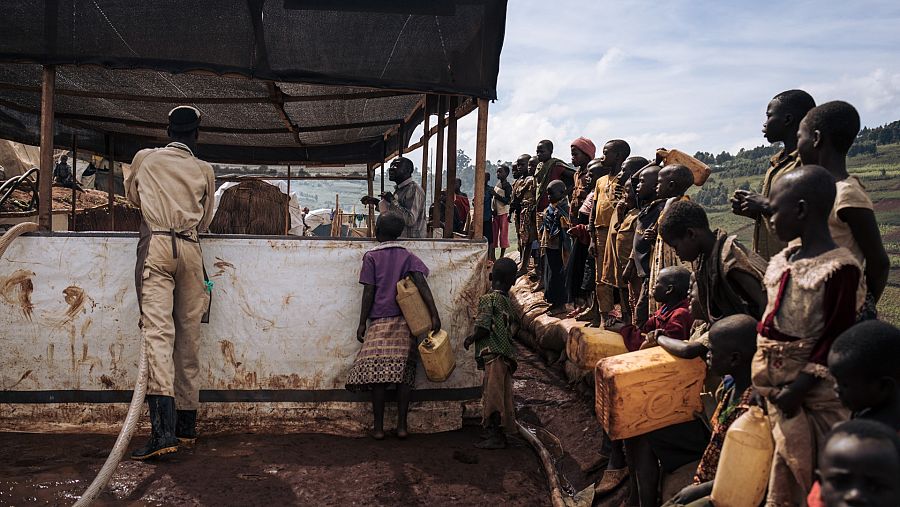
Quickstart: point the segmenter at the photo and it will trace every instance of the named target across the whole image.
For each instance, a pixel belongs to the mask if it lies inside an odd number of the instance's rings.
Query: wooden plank
[[[39,224],[41,228],[48,231],[52,231],[52,189],[54,138],[54,95],[56,76],[56,69],[54,65],[43,66],[42,73],[41,99],[40,152],[39,191]]]
[[[480,239],[483,235],[483,226],[482,222],[484,201],[487,135],[488,113],[489,103],[487,99],[478,99],[478,112],[476,137],[475,176],[474,201],[473,205],[474,211],[474,239]]]
[[[438,108],[437,135],[435,156],[436,156],[435,166],[433,200],[434,212],[432,218],[432,223],[433,231],[441,227],[438,210],[439,202],[439,195],[441,190],[442,180],[443,160],[444,138],[444,132],[443,128],[445,123],[444,116],[447,105],[447,98],[440,95]]]
[[[444,223],[443,238],[448,239],[453,238],[453,219],[455,211],[455,187],[457,155],[457,119],[455,115],[451,114],[448,119],[447,138],[447,187],[445,191]],[[449,111],[455,111],[457,103],[457,97],[450,97],[450,102]]]

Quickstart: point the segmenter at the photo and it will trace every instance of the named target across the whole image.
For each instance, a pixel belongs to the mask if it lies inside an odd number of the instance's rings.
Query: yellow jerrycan
[[[761,408],[754,406],[733,422],[727,432],[717,469],[711,497],[712,503],[718,507],[757,507],[763,499],[768,483],[774,451],[774,444],[768,420]]]
[[[437,382],[444,382],[450,375],[455,367],[455,356],[447,331],[441,330],[436,333],[430,331],[427,337],[419,344],[418,348],[423,366],[427,377],[430,381]]]
[[[397,290],[396,300],[407,323],[412,335],[418,338],[423,336],[430,331],[432,322],[429,310],[411,277],[406,277],[397,282],[396,286]]]

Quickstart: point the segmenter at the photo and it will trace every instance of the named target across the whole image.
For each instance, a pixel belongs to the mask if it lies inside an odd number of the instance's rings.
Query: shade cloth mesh
[[[11,0],[0,3],[5,28],[0,31],[0,137],[36,145],[39,132],[41,65],[56,64],[56,146],[69,147],[74,133],[82,149],[104,154],[109,133],[118,158],[126,159],[145,146],[158,146],[165,138],[166,113],[178,104],[191,104],[204,112],[198,154],[211,162],[238,163],[320,162],[341,164],[375,162],[409,141],[413,128],[423,120],[424,93],[445,93],[477,98],[495,98],[499,58],[505,27],[506,0],[443,0],[439,2],[410,2],[399,0],[213,0],[135,2],[122,0]]]

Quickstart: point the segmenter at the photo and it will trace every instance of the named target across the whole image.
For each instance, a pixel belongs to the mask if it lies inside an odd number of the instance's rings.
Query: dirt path
[[[242,434],[201,437],[195,450],[181,452],[158,463],[123,462],[97,505],[478,505],[549,506],[548,490],[538,458],[521,438],[510,438],[510,447],[503,451],[483,451],[472,448],[480,431],[475,420],[459,431],[428,435],[415,435],[405,442],[392,439],[381,442],[365,439],[305,434],[275,435]],[[546,365],[536,354],[519,346],[519,368],[514,376],[515,401],[520,421],[527,426],[545,428],[536,432],[556,460],[562,485],[572,494],[596,482],[607,459],[601,453],[602,436],[589,402],[569,387],[560,372]],[[115,441],[113,436],[101,435],[0,433],[0,505],[36,504],[70,505],[92,479]],[[622,488],[611,497],[599,499],[594,505],[621,505]],[[144,443],[143,435],[131,447]]]
[[[481,451],[471,447],[478,437],[479,428],[468,426],[460,431],[431,435],[417,435],[402,443],[396,439],[383,441],[303,434],[215,436],[201,439],[195,451],[181,452],[159,463],[122,462],[108,490],[95,505],[496,505],[503,504],[531,506],[547,505],[546,483],[534,453],[519,439],[504,451]],[[51,505],[70,505],[95,475],[114,440],[112,436],[4,433],[0,435],[0,505],[42,504]]]
[[[602,430],[594,415],[591,403],[570,387],[560,371],[547,365],[538,355],[523,346],[518,345],[519,368],[514,376],[514,385],[517,416],[522,423],[530,427],[541,426],[546,432],[538,431],[538,435],[555,459],[562,487],[571,495],[599,481],[608,459],[601,452],[603,439]],[[605,497],[595,499],[594,505],[605,506],[619,506],[624,504],[627,487],[622,486]]]

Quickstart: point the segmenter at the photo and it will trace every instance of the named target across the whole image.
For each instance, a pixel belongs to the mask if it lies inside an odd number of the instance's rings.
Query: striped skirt
[[[362,346],[350,370],[346,384],[347,389],[353,391],[363,391],[370,390],[372,384],[406,384],[414,388],[416,374],[415,341],[404,318],[399,316],[370,320]]]

